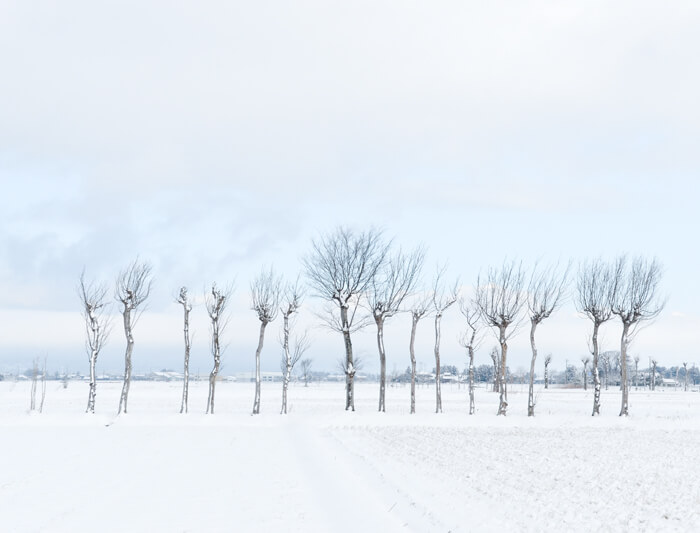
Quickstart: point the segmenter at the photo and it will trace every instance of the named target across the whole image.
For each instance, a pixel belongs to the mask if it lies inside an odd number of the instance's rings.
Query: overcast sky
[[[482,270],[507,258],[552,262],[626,253],[658,257],[666,267],[662,289],[669,299],[660,320],[639,333],[630,351],[644,360],[655,355],[664,366],[700,360],[697,345],[700,328],[697,236],[700,147],[700,6],[695,2],[492,2],[370,2],[0,2],[0,275],[0,372],[26,367],[34,356],[48,357],[50,368],[88,371],[75,284],[83,266],[90,277],[112,281],[119,270],[137,255],[153,263],[156,283],[148,310],[136,328],[135,370],[181,368],[181,313],[172,296],[183,283],[199,294],[213,281],[236,285],[223,372],[252,370],[258,323],[249,306],[249,282],[264,264],[291,277],[295,277],[312,238],[341,224],[360,229],[377,225],[404,247],[423,243],[428,249],[427,280],[438,262],[449,261],[449,276],[460,278],[466,292]],[[589,323],[569,304],[539,328],[540,352],[552,352],[558,368],[585,355]],[[311,354],[318,369],[331,369],[343,352],[342,338],[325,330],[313,328]],[[398,318],[387,324],[388,368],[408,366],[409,320]],[[462,366],[466,359],[456,341],[462,325],[455,309],[444,321],[444,363]],[[194,371],[208,372],[210,365],[204,308],[196,307]],[[98,362],[98,370],[122,371],[125,342],[117,321],[109,343]],[[368,371],[378,368],[374,332],[370,327],[354,340]],[[432,325],[426,320],[419,328],[420,362],[427,371],[432,368]],[[529,358],[527,336],[523,331],[509,353],[511,368],[525,367]],[[274,323],[263,354],[263,369],[278,370],[279,350]],[[300,328],[317,324],[312,312],[321,302],[309,297],[300,317]],[[603,350],[619,347],[619,324],[605,325]],[[495,339],[487,336],[476,362],[485,365]]]

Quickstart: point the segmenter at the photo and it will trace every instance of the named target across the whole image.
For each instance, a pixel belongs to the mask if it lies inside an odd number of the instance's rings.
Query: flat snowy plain
[[[97,415],[84,414],[88,384],[48,382],[44,414],[28,413],[30,383],[0,381],[0,531],[288,531],[351,532],[430,531],[698,531],[700,521],[700,393],[675,390],[631,391],[629,418],[618,418],[620,393],[612,388],[602,394],[602,416],[591,418],[592,391],[552,389],[537,391],[537,417],[526,418],[527,386],[512,385],[508,417],[496,417],[497,395],[482,388],[476,392],[477,414],[468,416],[465,387],[446,386],[443,393],[444,414],[434,415],[434,389],[418,388],[418,415],[409,415],[409,387],[388,387],[387,414],[376,413],[378,384],[357,384],[356,413],[344,411],[343,384],[291,385],[289,416],[279,416],[280,384],[264,384],[261,415],[252,417],[253,384],[224,382],[216,386],[216,415],[204,415],[207,382],[191,383],[190,414],[178,415],[181,383],[132,383],[128,415],[115,416],[121,384],[98,383]]]

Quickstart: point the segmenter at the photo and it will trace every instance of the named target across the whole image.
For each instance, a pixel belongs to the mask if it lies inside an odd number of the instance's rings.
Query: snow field
[[[538,391],[537,417],[526,418],[527,387],[511,385],[508,418],[496,417],[498,395],[482,388],[476,391],[477,414],[467,415],[466,388],[448,385],[443,388],[443,415],[434,415],[434,389],[426,386],[417,389],[418,415],[408,415],[409,387],[387,387],[387,414],[377,414],[378,384],[364,382],[356,386],[356,413],[344,412],[343,383],[290,386],[290,415],[280,416],[281,383],[263,384],[261,415],[251,417],[254,383],[217,383],[215,416],[205,415],[207,382],[190,383],[190,414],[178,415],[181,383],[132,382],[128,415],[116,417],[121,383],[98,383],[96,415],[84,415],[88,384],[48,382],[44,414],[28,413],[30,383],[0,382],[0,513],[3,531],[574,531],[696,531],[700,520],[700,393],[678,391],[630,391],[630,418],[619,419],[619,391],[602,391],[602,417],[591,418],[592,391],[552,389]]]

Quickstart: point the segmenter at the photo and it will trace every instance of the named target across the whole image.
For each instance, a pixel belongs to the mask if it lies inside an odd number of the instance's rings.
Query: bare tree
[[[176,302],[182,305],[184,314],[184,348],[185,346],[184,356],[183,389],[180,413],[188,413],[188,399],[189,377],[189,360],[190,356],[191,340],[189,328],[189,315],[192,309],[192,304],[188,296],[188,292],[187,288],[183,286],[180,289]]]
[[[47,359],[45,356],[42,370],[41,379],[41,383],[42,389],[40,405],[39,409],[39,413],[43,413],[43,408],[45,400],[46,392],[46,373]]]
[[[312,378],[312,374],[311,369],[312,369],[313,361],[311,358],[306,358],[300,360],[301,374],[302,379],[304,382],[304,387],[308,387],[308,385]]]
[[[467,350],[468,360],[468,383],[469,405],[469,414],[473,415],[475,411],[474,392],[474,353],[478,343],[477,335],[480,316],[479,309],[473,301],[461,298],[459,304],[460,310],[465,319],[467,324],[467,328],[460,340],[460,344]]]
[[[436,387],[436,413],[442,413],[441,390],[441,377],[440,354],[441,330],[441,320],[445,311],[457,301],[458,295],[457,287],[458,281],[455,282],[451,289],[447,290],[444,286],[442,278],[447,267],[443,267],[438,270],[433,282],[432,301],[434,314],[435,336],[435,345],[434,350],[436,369],[435,385]]]
[[[206,414],[214,414],[215,398],[215,387],[218,374],[220,369],[221,357],[221,350],[220,337],[227,324],[227,320],[223,316],[230,297],[231,289],[229,288],[222,290],[217,287],[215,283],[212,286],[211,292],[206,294],[205,299],[205,305],[211,324],[211,349],[214,360],[214,365],[209,377],[209,384],[207,406]]]
[[[553,355],[549,354],[545,356],[544,363],[544,388],[548,390],[549,384],[549,365],[551,364],[552,356]]]
[[[517,329],[525,299],[522,294],[525,274],[522,269],[522,264],[514,262],[504,262],[500,269],[490,268],[484,280],[479,276],[476,292],[476,301],[483,319],[487,325],[497,330],[501,353],[499,368],[499,404],[498,415],[506,415],[507,407],[507,390],[506,386],[507,360],[507,341]]]
[[[152,285],[152,268],[150,264],[136,259],[118,274],[115,290],[115,299],[122,304],[122,311],[124,328],[127,344],[125,355],[125,368],[124,381],[120,398],[118,414],[122,412],[127,413],[128,395],[131,381],[132,363],[132,357],[134,345],[133,329],[139,318],[143,309],[141,307],[149,296]]]
[[[38,360],[33,358],[32,374],[32,378],[30,394],[30,411],[36,411],[36,396],[38,373],[39,373],[38,364]]]
[[[660,263],[655,259],[650,260],[640,257],[629,262],[625,256],[621,256],[616,262],[614,272],[614,289],[611,308],[613,313],[619,317],[622,323],[621,348],[620,352],[622,397],[620,416],[628,415],[628,404],[629,386],[627,380],[627,350],[640,324],[650,321],[657,317],[666,303],[659,299],[658,292],[662,271]]]
[[[590,358],[586,356],[581,358],[581,360],[583,364],[583,379],[584,391],[587,390],[587,369],[588,365],[590,362]]]
[[[263,270],[253,282],[251,285],[251,309],[256,312],[260,322],[259,339],[255,356],[256,366],[254,403],[253,407],[252,414],[259,414],[260,410],[261,385],[260,358],[263,346],[266,326],[275,319],[278,312],[281,293],[281,278],[275,274],[271,267],[268,271]]]
[[[313,241],[311,253],[303,259],[308,281],[316,295],[330,302],[332,306],[324,318],[330,328],[341,333],[344,339],[345,353],[344,371],[346,376],[346,410],[350,409],[354,411],[354,379],[357,368],[353,356],[351,333],[367,325],[367,320],[354,321],[363,294],[367,289],[384,262],[390,246],[383,240],[381,231],[374,229],[358,233],[346,228],[340,227],[333,232]],[[339,316],[335,315],[335,310],[339,311]]]
[[[369,307],[377,327],[377,340],[380,362],[380,386],[378,412],[385,412],[386,368],[386,352],[384,342],[384,325],[387,320],[400,312],[403,301],[414,288],[420,274],[424,260],[424,251],[420,248],[410,254],[404,254],[400,250],[392,257],[385,261],[372,280],[367,298]]]
[[[298,281],[293,285],[288,285],[285,289],[281,299],[281,305],[280,312],[283,318],[283,332],[281,342],[283,349],[283,355],[281,363],[281,367],[283,374],[283,388],[281,414],[287,414],[287,402],[288,388],[294,367],[308,347],[308,341],[306,333],[294,343],[294,348],[290,347],[290,323],[291,317],[297,313],[303,299],[303,295]]]
[[[429,297],[423,296],[422,298],[418,298],[412,303],[410,311],[412,318],[412,325],[409,349],[411,364],[411,402],[410,413],[415,415],[415,407],[416,367],[415,344],[415,340],[418,322],[427,315],[429,311],[430,301]]]
[[[652,391],[656,390],[655,389],[656,383],[656,374],[657,360],[653,359],[651,361],[651,369],[650,386]]]
[[[556,268],[534,269],[531,275],[528,291],[527,303],[531,325],[530,334],[530,341],[532,353],[529,381],[528,400],[528,416],[535,416],[534,384],[535,366],[537,355],[537,350],[535,340],[536,327],[545,319],[549,317],[560,304],[563,298],[565,285],[568,274],[568,265],[562,274],[557,273]]]
[[[610,303],[613,289],[612,271],[609,265],[600,259],[582,263],[579,267],[575,303],[579,312],[584,314],[593,322],[593,329],[591,337],[592,372],[594,392],[592,416],[600,415],[600,403],[601,383],[599,369],[600,350],[599,343],[599,327],[611,318],[612,314]],[[605,388],[608,389],[608,373],[606,365],[605,380]],[[604,363],[608,364],[609,360],[606,356]]]
[[[639,360],[640,360],[639,356],[635,356],[634,359],[635,367],[634,382],[635,386],[635,390],[639,389],[638,388],[638,368]]]
[[[95,413],[96,387],[96,362],[99,354],[106,342],[111,328],[111,319],[108,312],[107,295],[108,288],[106,283],[97,284],[93,282],[86,282],[85,277],[84,269],[80,276],[78,291],[82,306],[82,311],[85,322],[86,338],[85,347],[89,357],[90,373],[89,394],[86,413]]]
[[[684,391],[687,392],[688,388],[688,375],[687,362],[683,362],[684,372]]]

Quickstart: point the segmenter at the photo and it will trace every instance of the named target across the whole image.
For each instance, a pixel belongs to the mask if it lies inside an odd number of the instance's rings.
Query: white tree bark
[[[441,330],[440,325],[442,314],[440,313],[436,313],[435,318],[435,345],[434,350],[436,370],[435,384],[436,396],[436,413],[442,413],[441,390],[441,377],[440,354],[440,340]]]
[[[189,379],[189,362],[191,345],[191,341],[189,329],[189,315],[192,309],[192,306],[188,298],[187,288],[182,286],[177,302],[183,306],[184,320],[183,332],[184,338],[184,358],[183,381],[183,388],[180,413],[188,413],[188,401]]]
[[[384,326],[384,320],[383,316],[375,316],[375,319],[377,327],[377,341],[380,359],[380,380],[379,403],[378,408],[379,412],[385,412],[386,379],[386,354],[384,344],[383,330]]]
[[[411,366],[411,376],[410,399],[410,414],[415,414],[415,408],[416,400],[415,396],[416,380],[416,371],[415,340],[417,325],[421,317],[417,315],[415,311],[412,314],[412,325],[409,349]]]
[[[528,416],[534,416],[535,412],[534,391],[534,384],[535,366],[537,355],[537,350],[535,342],[535,333],[538,323],[535,319],[531,319],[531,323],[530,340],[532,353],[530,370],[528,394]]]
[[[499,368],[499,406],[497,414],[505,416],[507,412],[508,401],[507,400],[507,384],[506,380],[507,368],[507,352],[508,348],[507,344],[506,329],[505,325],[499,328],[499,343],[501,347],[501,358]]]
[[[261,321],[259,333],[259,339],[255,357],[256,361],[255,388],[254,402],[252,414],[260,414],[261,387],[261,379],[260,356],[262,351],[264,340],[265,331],[268,321]]]

